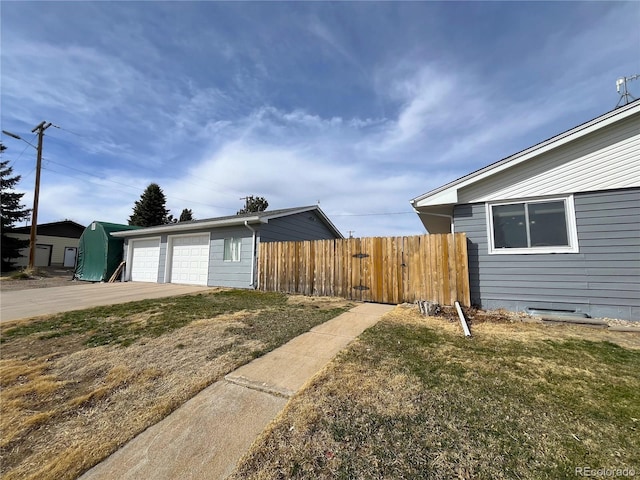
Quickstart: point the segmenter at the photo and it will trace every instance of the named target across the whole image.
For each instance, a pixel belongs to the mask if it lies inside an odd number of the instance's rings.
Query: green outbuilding
[[[111,232],[137,229],[141,227],[95,221],[86,227],[79,240],[77,265],[74,274],[74,279],[95,282],[108,281],[123,260],[123,238],[118,238],[111,236]]]

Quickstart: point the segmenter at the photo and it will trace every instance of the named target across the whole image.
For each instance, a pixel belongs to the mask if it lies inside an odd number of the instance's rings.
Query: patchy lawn
[[[7,323],[2,325],[0,352],[0,472],[3,479],[74,479],[146,428],[160,420],[197,393],[241,365],[281,345],[290,339],[343,312],[351,305],[346,300],[290,297],[280,294],[241,290],[228,290],[211,293],[143,301],[60,314],[43,319]]]
[[[459,325],[440,318],[424,318],[414,309],[398,307],[346,349],[304,390],[293,399],[242,460],[232,479],[416,479],[549,479],[576,478],[577,468],[634,470],[640,476],[640,336],[578,327],[553,327],[522,323],[480,323],[473,326],[473,339],[463,338]]]

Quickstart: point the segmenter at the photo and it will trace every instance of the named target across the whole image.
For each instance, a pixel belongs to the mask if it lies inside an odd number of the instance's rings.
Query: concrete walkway
[[[125,480],[152,479],[156,480],[201,479],[213,480],[226,478],[233,472],[238,461],[268,424],[285,406],[289,397],[295,393],[328,363],[341,349],[395,307],[381,304],[361,304],[353,309],[317,327],[269,353],[236,370],[201,392],[159,423],[149,428],[101,463],[83,475],[80,480]]]
[[[32,317],[105,305],[109,305],[139,300],[165,297],[207,291],[210,287],[183,285],[148,283],[140,282],[118,282],[114,283],[88,283],[71,287],[66,286],[62,287],[40,288],[10,291],[0,291],[0,321],[6,321]]]

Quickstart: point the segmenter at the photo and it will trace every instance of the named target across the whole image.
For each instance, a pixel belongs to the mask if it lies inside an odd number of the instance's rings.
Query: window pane
[[[232,244],[232,261],[237,262],[241,261],[240,260],[241,238],[234,238]]]
[[[241,261],[241,246],[242,238],[224,238],[224,253],[223,260],[226,261],[238,262]]]
[[[223,260],[226,261],[232,261],[231,244],[232,239],[230,238],[225,238],[224,241],[224,255]]]
[[[531,247],[542,246],[569,246],[568,239],[564,201],[553,201],[555,202],[533,203],[528,204],[529,224],[531,243]]]
[[[492,207],[494,235],[494,244],[495,248],[525,248],[528,246],[526,229],[524,204],[514,204],[510,205],[498,205]]]

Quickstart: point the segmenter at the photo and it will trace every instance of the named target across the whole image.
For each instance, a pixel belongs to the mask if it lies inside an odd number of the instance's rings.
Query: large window
[[[489,249],[490,253],[574,253],[578,251],[574,209],[572,196],[567,198],[524,201],[511,203],[498,203],[488,204],[488,212],[490,244]]]
[[[242,238],[237,238],[232,237],[230,238],[224,238],[224,261],[235,262],[240,262],[241,258],[241,244]]]

